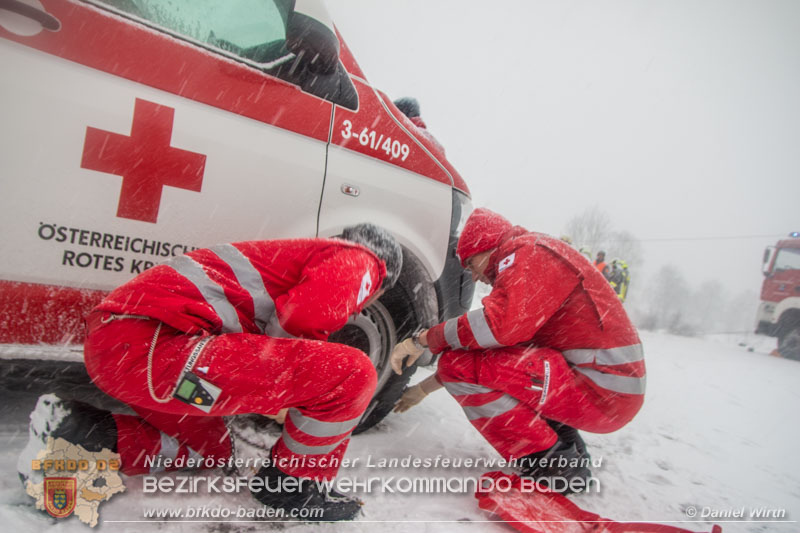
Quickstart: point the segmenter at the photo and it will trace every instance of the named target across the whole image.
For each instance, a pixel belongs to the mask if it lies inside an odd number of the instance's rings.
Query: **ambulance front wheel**
[[[392,371],[389,361],[390,355],[400,335],[406,335],[416,328],[416,319],[412,310],[400,305],[402,301],[390,293],[383,298],[349,320],[345,327],[331,335],[329,340],[355,347],[366,353],[376,368],[377,376],[376,391],[360,422],[353,433],[358,434],[374,426],[389,414],[402,394],[403,390],[416,370],[416,365],[406,369],[402,375],[397,375]]]

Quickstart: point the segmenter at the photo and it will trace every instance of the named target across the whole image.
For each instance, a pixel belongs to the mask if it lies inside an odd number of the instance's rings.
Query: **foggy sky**
[[[615,230],[628,230],[644,242],[645,270],[632,273],[640,279],[668,262],[680,267],[694,287],[707,279],[718,279],[732,291],[760,290],[762,249],[800,226],[800,1],[619,1],[329,0],[327,4],[336,24],[371,83],[393,98],[410,95],[420,99],[423,119],[446,148],[448,157],[469,184],[475,205],[490,207],[529,229],[560,235],[571,217],[596,204],[610,214]]]

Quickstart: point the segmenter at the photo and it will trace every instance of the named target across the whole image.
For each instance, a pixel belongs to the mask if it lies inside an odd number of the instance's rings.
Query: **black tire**
[[[779,338],[778,349],[779,352],[784,358],[796,360],[800,360],[800,326],[796,325],[795,326]]]
[[[413,307],[414,298],[401,282],[379,300],[352,319],[340,330],[330,335],[329,341],[350,345],[366,353],[375,366],[378,377],[375,395],[352,434],[358,434],[376,425],[390,413],[417,368],[416,364],[404,370],[402,375],[395,374],[390,367],[389,359],[396,342],[408,337],[417,327],[420,322]],[[102,393],[91,381],[82,363],[70,363],[22,360],[15,364],[6,361],[0,376],[0,385],[10,390],[42,390],[64,394],[67,399],[77,399],[103,406],[116,403],[117,408],[125,406]]]
[[[391,411],[417,368],[415,364],[405,370],[402,375],[395,374],[388,363],[391,353],[397,341],[407,337],[416,329],[418,322],[416,315],[410,305],[411,300],[402,286],[399,284],[378,301],[347,322],[345,327],[331,335],[329,340],[358,348],[368,355],[376,369],[378,379],[375,395],[352,434],[358,434],[371,428],[385,418]]]

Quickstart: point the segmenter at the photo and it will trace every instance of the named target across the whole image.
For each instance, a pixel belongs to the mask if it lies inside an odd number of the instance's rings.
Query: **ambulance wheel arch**
[[[378,378],[375,395],[353,434],[360,433],[374,426],[390,413],[417,368],[416,364],[405,370],[402,375],[395,374],[389,364],[389,355],[398,341],[408,337],[420,325],[434,325],[437,314],[437,299],[434,286],[418,259],[411,254],[408,249],[404,249],[404,266],[398,283],[377,302],[349,321],[345,327],[331,335],[329,340],[353,346],[365,352],[375,366]]]
[[[457,237],[472,206],[468,196],[433,180],[408,175],[396,176],[406,187],[389,190],[386,184],[360,176],[354,171],[351,182],[362,191],[355,199],[326,186],[327,201],[323,203],[319,236],[336,236],[344,227],[367,220],[384,227],[393,234],[403,248],[404,256],[403,270],[396,286],[380,299],[381,306],[367,311],[368,317],[378,330],[394,337],[390,342],[375,342],[371,345],[364,345],[363,339],[378,339],[369,322],[351,323],[346,327],[363,328],[360,337],[351,331],[349,340],[362,338],[362,344],[354,345],[370,355],[378,373],[378,385],[372,401],[355,432],[361,432],[376,424],[389,413],[416,369],[432,362],[432,357],[424,357],[398,377],[387,365],[394,342],[408,338],[418,326],[427,327],[467,311],[471,303],[473,286],[470,282],[464,288],[464,272],[455,256]],[[355,165],[348,168],[364,171]],[[371,199],[366,204],[358,200]]]

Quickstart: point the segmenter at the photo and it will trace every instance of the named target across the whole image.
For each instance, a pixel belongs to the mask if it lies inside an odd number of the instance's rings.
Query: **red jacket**
[[[643,394],[645,370],[642,348],[636,331],[615,293],[601,273],[577,251],[563,241],[513,226],[502,238],[495,252],[491,255],[486,274],[493,283],[493,291],[482,300],[483,308],[474,310],[431,328],[426,338],[434,354],[451,349],[487,349],[520,344],[551,348],[561,351],[567,361],[596,387],[629,394]]]
[[[95,310],[117,313],[149,316],[190,335],[204,331],[216,334],[238,332],[319,339],[323,340],[346,323],[349,316],[360,311],[364,303],[381,285],[386,273],[384,264],[373,252],[359,245],[336,239],[297,239],[293,240],[254,241],[220,245],[191,252],[150,269],[113,291]]]

